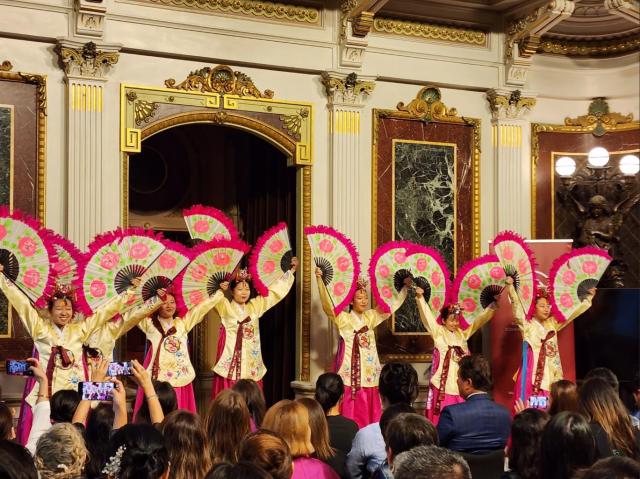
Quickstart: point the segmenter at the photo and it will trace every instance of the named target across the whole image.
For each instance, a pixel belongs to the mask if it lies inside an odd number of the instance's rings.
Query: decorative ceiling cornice
[[[631,38],[626,38],[603,41],[570,41],[551,39],[544,39],[541,41],[537,51],[543,53],[549,53],[570,56],[612,56],[640,50],[640,34]]]
[[[455,27],[440,25],[432,23],[417,22],[387,18],[375,18],[373,25],[374,32],[421,38],[428,40],[441,41],[451,43],[455,43],[478,46],[488,46],[488,34],[485,32],[468,28]]]

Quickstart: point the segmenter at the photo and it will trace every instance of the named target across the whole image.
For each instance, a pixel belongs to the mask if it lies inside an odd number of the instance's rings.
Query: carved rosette
[[[406,113],[408,117],[428,121],[442,121],[456,123],[465,123],[465,118],[458,116],[456,108],[447,108],[441,100],[441,93],[439,88],[431,86],[426,86],[419,91],[415,99],[407,105],[400,101],[397,106],[398,111]]]
[[[609,111],[608,103],[604,97],[600,97],[593,100],[589,107],[588,114],[573,118],[565,117],[565,125],[580,127],[587,129],[591,129],[594,136],[603,136],[607,130],[615,129],[618,125],[632,123],[633,121],[633,114],[622,115],[622,114]]]
[[[119,54],[110,47],[110,51],[99,50],[97,45],[93,42],[88,42],[80,47],[76,47],[60,43],[56,49],[65,72],[69,76],[76,76],[88,78],[104,79],[111,67],[117,63],[119,59]]]
[[[0,71],[11,71],[13,67],[12,63],[10,61],[6,60],[0,64]]]
[[[321,81],[325,88],[325,91],[330,105],[337,104],[350,104],[352,105],[361,104],[368,95],[370,95],[375,87],[375,83],[371,81],[359,81],[356,73],[351,73],[345,76],[332,74],[328,72],[322,72],[321,77]]]
[[[217,93],[223,95],[235,95],[239,96],[272,99],[275,93],[269,89],[262,92],[257,88],[249,76],[243,73],[234,70],[230,67],[225,65],[221,65],[214,68],[206,67],[190,73],[185,80],[178,84],[173,78],[165,80],[165,87],[188,91],[199,91],[203,93]]]
[[[493,120],[506,119],[520,119],[534,107],[536,103],[536,99],[532,97],[524,97],[519,90],[515,90],[510,93],[497,90],[489,90],[486,95],[492,115]]]

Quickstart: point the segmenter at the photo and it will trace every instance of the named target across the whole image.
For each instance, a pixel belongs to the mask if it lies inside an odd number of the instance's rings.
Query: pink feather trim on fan
[[[445,277],[445,302],[450,300],[452,283],[450,278],[451,274],[442,255],[437,249],[415,243],[411,243],[414,244],[409,254],[422,253],[427,254],[433,258],[437,263],[443,272]]]
[[[258,239],[252,250],[249,260],[248,266],[249,272],[253,280],[253,285],[257,292],[262,296],[267,296],[269,292],[268,287],[260,279],[258,268],[258,257],[260,252],[269,240],[278,233],[283,230],[287,229],[287,224],[284,222],[280,222],[263,233]]]
[[[334,312],[336,315],[343,311],[351,301],[357,289],[357,281],[360,275],[361,269],[357,249],[351,240],[339,231],[331,227],[323,225],[315,225],[303,228],[305,236],[317,233],[327,234],[336,238],[344,245],[351,257],[352,262],[354,266],[354,280],[348,292],[343,301],[334,307]]]
[[[455,303],[459,303],[458,298],[463,279],[469,271],[478,266],[490,263],[499,263],[499,258],[494,254],[487,254],[473,260],[469,261],[462,266],[458,272],[454,280],[453,287],[452,296],[448,304]],[[460,325],[463,330],[468,328],[469,326],[461,313],[460,318]],[[442,325],[442,319],[439,314],[438,321]]]
[[[605,250],[595,247],[589,246],[576,249],[562,255],[554,260],[549,272],[548,298],[551,305],[551,313],[556,319],[560,323],[564,322],[566,319],[555,302],[554,289],[555,278],[560,268],[572,258],[583,255],[590,255],[599,256],[604,259],[610,261],[613,259]]]
[[[235,226],[229,217],[222,211],[216,208],[200,204],[196,204],[183,210],[183,217],[188,217],[194,215],[202,215],[212,217],[222,224],[229,232],[232,240],[239,240],[239,234]]]
[[[391,313],[391,309],[384,299],[380,294],[378,290],[375,272],[378,262],[382,256],[392,249],[403,248],[406,250],[406,256],[409,256],[411,248],[417,246],[413,243],[405,240],[399,240],[395,241],[390,241],[383,244],[378,247],[369,262],[368,271],[369,276],[372,285],[371,290],[377,307],[385,313]]]

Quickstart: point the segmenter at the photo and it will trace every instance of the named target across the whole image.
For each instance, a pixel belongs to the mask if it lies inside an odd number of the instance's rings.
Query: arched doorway
[[[188,244],[190,240],[181,213],[182,209],[196,203],[210,205],[227,212],[234,220],[245,241],[252,244],[263,231],[281,221],[286,221],[293,236],[296,230],[296,168],[288,167],[286,155],[267,141],[247,131],[208,122],[181,124],[155,132],[142,141],[140,153],[130,155],[128,163],[128,225],[152,227],[172,239]],[[283,302],[268,312],[261,320],[261,330],[263,354],[268,371],[264,379],[265,395],[269,404],[284,397],[292,397],[290,383],[295,379],[296,309],[294,294],[290,294]],[[208,378],[215,356],[217,335],[210,334],[215,327],[203,323],[193,332],[192,349],[199,349],[193,356],[198,378]],[[126,348],[129,354],[143,355],[144,339],[138,331],[132,331],[127,338]],[[208,391],[203,391],[202,397],[207,397]],[[206,321],[216,321],[210,316]]]

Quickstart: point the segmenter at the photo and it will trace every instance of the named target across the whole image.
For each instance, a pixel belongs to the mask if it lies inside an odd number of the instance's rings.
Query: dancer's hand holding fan
[[[412,279],[412,275],[410,270],[409,253],[414,244],[407,241],[390,241],[379,246],[376,250],[370,261],[368,271],[371,282],[371,289],[376,302],[377,307],[384,313],[390,313],[400,305],[400,294],[407,278]]]
[[[19,212],[10,213],[8,208],[0,206],[0,263],[2,267],[2,273],[14,284],[38,307],[44,306],[45,302],[44,298],[49,295],[54,286],[54,277],[51,273],[53,264],[56,260],[55,252],[48,240],[46,232],[41,227],[38,221]]]
[[[357,251],[352,242],[343,234],[331,227],[318,225],[304,228],[304,232],[311,247],[311,252],[316,266],[322,270],[322,280],[333,305],[334,314],[338,315],[349,303],[357,286],[357,282],[360,271],[360,266]]]
[[[230,218],[221,211],[212,207],[200,205],[195,205],[184,210],[183,215],[190,235],[192,239],[207,241],[227,239],[228,240],[235,240],[239,239],[238,232]]]
[[[580,314],[583,302],[593,297],[597,284],[612,260],[605,250],[591,247],[576,249],[557,258],[552,265],[549,277],[550,297],[553,316],[560,322],[567,321]]]
[[[252,278],[254,287],[259,295],[266,296],[269,292],[269,287],[283,276],[291,267],[291,262],[293,255],[286,223],[282,222],[262,234],[258,239],[249,259],[249,272]]]

